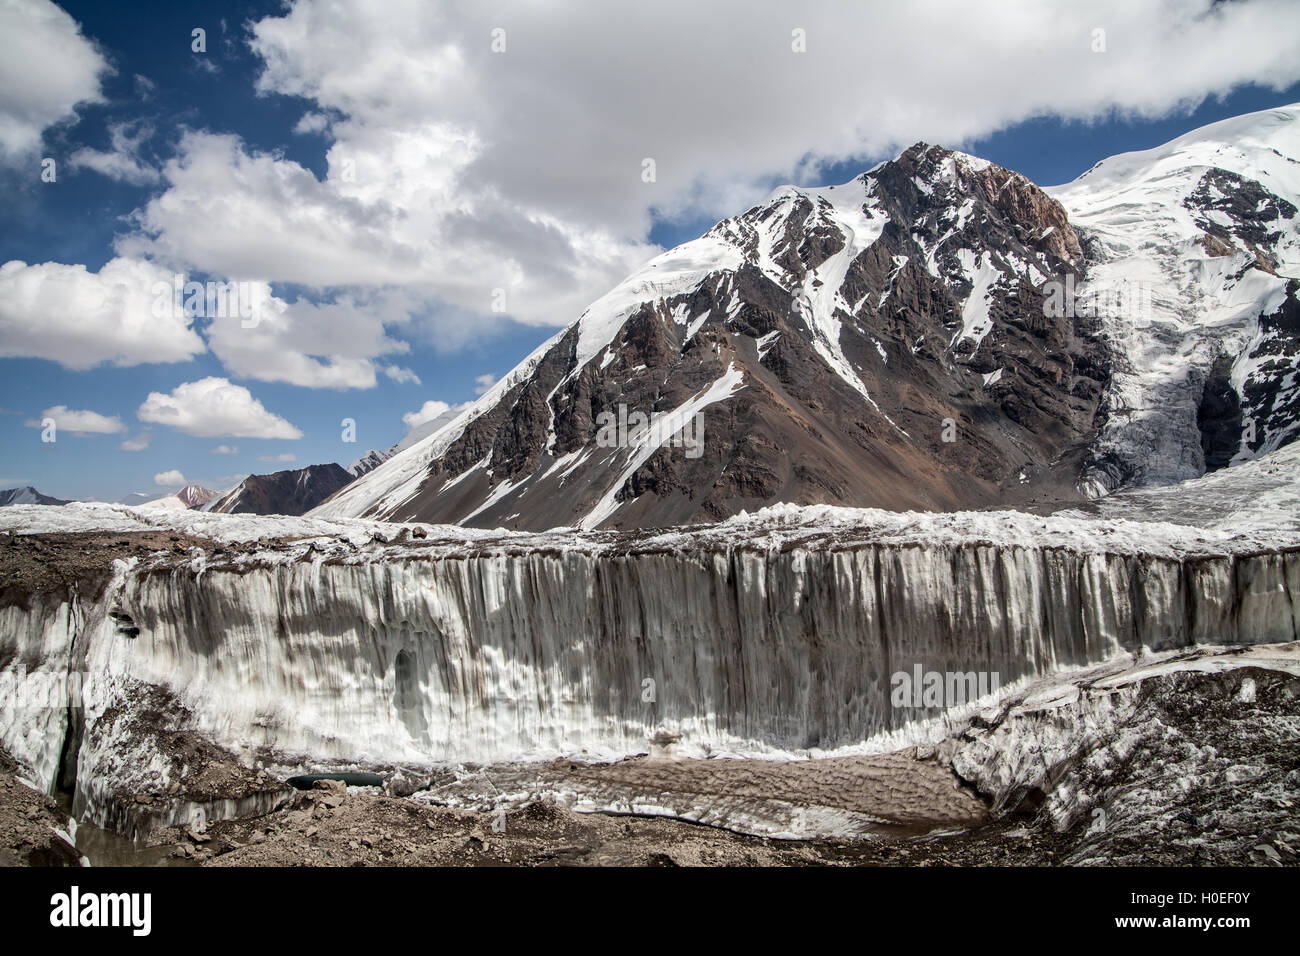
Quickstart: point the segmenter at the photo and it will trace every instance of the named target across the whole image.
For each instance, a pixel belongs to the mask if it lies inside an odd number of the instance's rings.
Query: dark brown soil
[[[110,578],[113,560],[160,553],[184,554],[192,546],[213,546],[209,540],[169,531],[123,533],[91,532],[27,535],[0,533],[0,607],[19,606],[28,608],[35,595],[65,595],[75,590],[83,600],[98,598]]]
[[[79,866],[79,854],[54,831],[66,827],[67,821],[54,799],[24,785],[16,779],[17,764],[4,751],[0,749],[0,866]]]

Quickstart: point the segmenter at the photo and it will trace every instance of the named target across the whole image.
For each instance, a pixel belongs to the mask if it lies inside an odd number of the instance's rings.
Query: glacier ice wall
[[[0,744],[51,793],[57,785],[62,747],[69,728],[69,710],[65,703],[69,672],[77,671],[74,647],[85,628],[84,614],[75,594],[63,598],[46,593],[32,595],[26,604],[10,604],[0,608]]]
[[[58,602],[3,610],[4,639],[28,669],[68,667],[81,616],[84,667],[90,673],[167,688],[191,714],[193,729],[240,753],[258,748],[341,761],[495,762],[568,753],[640,753],[655,730],[680,731],[691,745],[830,749],[889,732],[940,711],[890,706],[890,676],[897,671],[996,672],[1002,684],[1135,651],[1190,645],[1290,641],[1297,636],[1300,553],[1157,557],[967,543],[959,545],[861,545],[842,550],[598,553],[568,552],[427,556],[350,563],[316,559],[229,568],[174,565],[124,574],[96,608],[83,612]],[[8,714],[0,720],[1,742],[52,780],[65,719],[52,711],[41,726]],[[118,700],[87,701],[87,727]],[[129,637],[109,612],[129,615],[140,633]]]

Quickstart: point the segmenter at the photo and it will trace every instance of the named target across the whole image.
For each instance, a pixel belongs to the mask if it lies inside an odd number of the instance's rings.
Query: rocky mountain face
[[[1178,480],[1291,441],[1297,425],[1297,256],[1300,136],[1294,107],[1216,124],[1148,153],[1114,157],[1067,186],[1045,191],[1017,173],[961,153],[921,143],[844,185],[816,188],[781,187],[761,204],[653,260],[606,295],[456,418],[364,475],[314,512],[321,516],[359,516],[526,529],[654,526],[718,519],[775,502],[929,510],[1068,503],[1128,484]]]
[[[280,471],[267,475],[251,475],[230,491],[202,506],[202,510],[220,513],[235,513],[301,515],[315,507],[341,488],[353,481],[353,476],[339,465],[332,463],[308,466],[301,469]]]
[[[197,507],[219,496],[218,492],[195,485],[188,485],[177,492],[177,497],[190,508]]]
[[[41,493],[31,486],[27,486],[19,488],[0,490],[0,507],[24,504],[57,505],[68,504],[66,500],[54,498]]]

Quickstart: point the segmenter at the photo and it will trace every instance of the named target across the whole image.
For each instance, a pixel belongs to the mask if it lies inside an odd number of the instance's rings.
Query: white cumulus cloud
[[[26,426],[36,428],[43,427],[42,419],[53,419],[58,430],[74,434],[114,434],[124,432],[127,428],[117,416],[107,416],[88,410],[72,410],[63,405],[58,405],[46,409],[41,413],[41,420],[28,420]]]
[[[402,414],[402,420],[409,430],[446,415],[453,407],[449,403],[437,400],[428,400],[418,410]]]
[[[394,365],[391,365],[381,368],[385,375],[395,382],[402,384],[410,384],[421,385],[421,378],[411,369]]]
[[[48,359],[77,371],[105,363],[126,366],[144,363],[185,361],[207,350],[201,338],[191,327],[192,319],[170,309],[158,309],[155,288],[172,284],[174,272],[152,263],[134,259],[115,258],[95,273],[82,266],[50,262],[30,265],[15,259],[0,266],[0,357],[31,357]]]
[[[210,347],[230,372],[241,377],[318,388],[374,388],[378,357],[409,352],[410,345],[389,335],[386,328],[408,321],[405,299],[378,294],[355,298],[346,294],[317,304],[302,298],[290,303],[272,295],[267,282],[248,282],[256,307],[250,319],[234,314],[214,317],[206,332]],[[384,366],[382,370],[390,377],[401,380]]]
[[[155,474],[153,480],[155,485],[160,487],[183,486],[185,483],[185,479],[181,471],[175,469]]]
[[[192,132],[182,138],[177,156],[163,166],[166,190],[140,210],[141,231],[118,241],[119,254],[178,261],[217,275],[248,276],[324,289],[355,287],[399,288],[421,307],[440,302],[481,314],[489,314],[504,297],[507,313],[526,322],[557,323],[573,317],[594,297],[658,250],[640,239],[619,238],[598,222],[562,221],[540,206],[501,205],[493,188],[471,192],[461,180],[475,148],[460,131],[426,122],[417,129],[356,129],[357,139],[331,147],[327,155],[328,172],[324,181],[296,162],[248,149],[235,135]]]
[[[110,70],[107,62],[93,44],[82,35],[75,20],[52,2],[45,0],[0,0],[0,161],[15,163],[36,154],[44,129],[74,116],[76,104],[101,101],[100,78]]]
[[[194,382],[180,384],[169,394],[151,392],[136,412],[141,421],[165,425],[197,437],[239,437],[277,439],[297,439],[302,437],[302,432],[284,419],[270,412],[245,388],[218,377],[207,377]]]

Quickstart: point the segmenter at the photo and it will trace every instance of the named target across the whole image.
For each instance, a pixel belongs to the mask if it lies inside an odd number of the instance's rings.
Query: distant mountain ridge
[[[229,491],[202,506],[202,510],[220,513],[233,513],[302,515],[354,480],[353,475],[336,463],[331,462],[297,469],[281,471],[266,475],[250,475]]]
[[[33,504],[57,506],[70,503],[69,501],[48,496],[41,493],[31,486],[0,490],[0,507],[25,504]]]

